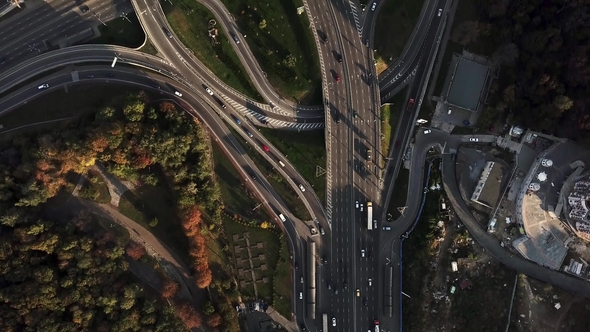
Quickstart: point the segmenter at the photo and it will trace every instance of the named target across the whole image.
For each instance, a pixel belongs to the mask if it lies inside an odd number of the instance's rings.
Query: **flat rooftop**
[[[446,94],[448,103],[466,109],[473,111],[476,111],[481,97],[490,68],[488,66],[481,64],[459,57],[449,71],[452,73],[452,76],[448,93]]]

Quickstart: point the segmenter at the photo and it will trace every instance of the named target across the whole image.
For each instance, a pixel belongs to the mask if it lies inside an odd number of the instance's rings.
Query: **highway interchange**
[[[293,253],[293,309],[297,326],[318,332],[322,327],[322,313],[330,317],[330,331],[365,331],[374,328],[375,319],[380,321],[382,331],[401,330],[400,239],[413,223],[419,209],[426,152],[434,146],[443,153],[444,165],[449,165],[447,154],[461,142],[461,138],[434,131],[427,136],[419,129],[412,155],[407,209],[404,217],[391,224],[391,231],[382,230],[393,187],[406,146],[414,134],[415,122],[443,30],[446,14],[437,16],[438,9],[446,11],[448,0],[427,0],[415,29],[401,57],[377,80],[372,50],[375,19],[384,0],[376,1],[376,11],[356,9],[355,2],[343,0],[304,1],[320,57],[324,98],[323,106],[300,106],[282,98],[267,80],[232,17],[219,1],[202,1],[214,14],[219,25],[232,41],[234,37],[241,43],[231,43],[266,104],[253,101],[216,78],[178,39],[166,36],[163,27],[171,31],[158,1],[132,0],[130,9],[127,2],[87,1],[92,12],[82,13],[77,3],[48,0],[27,14],[17,29],[4,29],[0,34],[0,40],[12,40],[0,46],[0,58],[5,58],[0,70],[0,116],[43,94],[75,84],[113,83],[131,85],[160,93],[165,98],[173,100],[200,119],[272,215],[284,214],[288,220],[284,223],[276,218],[278,224],[283,226]],[[256,130],[256,126],[304,130],[325,127],[327,162],[327,201],[325,206],[293,165]],[[135,9],[146,35],[158,51],[158,57],[123,47],[107,45],[83,45],[46,52],[35,46],[96,24],[98,18],[104,19]],[[261,173],[227,126],[232,127],[277,169],[300,195],[314,220],[298,220],[288,210],[285,204],[263,176],[251,177]],[[380,155],[380,105],[409,83],[408,97],[417,100],[407,112],[402,112],[389,155]],[[315,275],[309,276],[307,244],[312,240],[318,246],[316,262],[325,256],[327,261],[318,264]],[[377,229],[366,231],[366,203],[373,202]],[[392,316],[385,315],[383,294],[390,283],[393,288]],[[57,70],[26,86],[20,84],[53,68]],[[389,266],[393,267],[393,281],[386,282],[384,277]],[[311,233],[319,224],[327,233],[321,236]],[[68,65],[85,63],[93,65],[71,69]],[[229,107],[223,109],[213,98],[219,99]],[[373,151],[373,160],[366,160],[369,148]],[[355,206],[357,201],[365,206],[363,213]],[[310,291],[311,277],[315,280],[315,292]],[[214,98],[205,92],[205,86],[213,90]],[[109,67],[116,56],[120,65]],[[299,184],[310,189],[302,193],[298,188]],[[46,89],[37,89],[42,82],[50,86]],[[556,276],[551,282],[558,283],[564,277]],[[310,311],[310,303],[315,303],[313,316]],[[535,273],[535,268],[528,266],[528,272]],[[242,120],[239,126],[232,116]],[[462,220],[469,219],[464,210]],[[269,152],[262,150],[263,145],[269,147]],[[300,301],[298,293],[306,294]]]

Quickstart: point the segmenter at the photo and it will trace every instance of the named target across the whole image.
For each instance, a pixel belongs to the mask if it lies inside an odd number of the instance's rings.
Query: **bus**
[[[372,230],[373,228],[372,206],[372,202],[368,202],[366,203],[367,209],[367,230]]]

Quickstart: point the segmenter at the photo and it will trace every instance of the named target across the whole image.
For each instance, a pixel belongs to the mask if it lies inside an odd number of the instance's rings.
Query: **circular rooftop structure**
[[[541,182],[545,182],[547,179],[548,178],[547,173],[546,173],[543,171],[541,172],[537,175],[537,179]]]
[[[542,166],[547,167],[551,167],[553,165],[553,161],[550,159],[542,159],[541,164]]]
[[[539,183],[535,182],[529,184],[529,189],[533,191],[539,191],[540,189],[541,188]]]

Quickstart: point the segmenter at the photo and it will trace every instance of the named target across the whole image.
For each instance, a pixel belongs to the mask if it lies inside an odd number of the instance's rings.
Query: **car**
[[[181,97],[183,96],[181,92],[177,91],[174,92],[176,96]]]
[[[452,112],[452,108],[448,108],[447,114],[450,115]]]
[[[336,325],[336,318],[334,317],[332,317],[332,326],[335,327]]]
[[[240,42],[237,36],[235,35],[232,36],[234,41],[235,41],[236,44],[239,44]]]
[[[372,259],[372,251],[368,250],[367,253],[369,259]]]
[[[368,286],[372,286],[372,279],[370,278],[368,278]]]
[[[469,126],[470,124],[471,123],[467,120],[464,120],[463,123],[464,125]]]
[[[239,125],[241,125],[241,122],[235,115],[231,114],[232,119]]]
[[[335,121],[338,125],[341,122],[340,115],[339,111],[338,113],[337,111],[335,114]]]
[[[269,152],[271,150],[265,145],[262,146],[262,147],[265,152]]]
[[[389,226],[383,226],[383,230],[386,231],[390,231],[391,229],[391,227]]]
[[[358,210],[359,206],[359,203],[358,199],[355,203],[355,206]]]
[[[339,82],[341,81],[340,75],[338,74],[336,74],[336,81]]]
[[[365,256],[365,249],[363,249],[365,248],[361,249],[361,257],[364,258]]]
[[[376,2],[373,2],[371,6],[371,11],[375,11],[377,4]]]
[[[339,292],[337,287],[334,287],[334,291],[335,295],[338,295]]]
[[[300,323],[300,330],[303,331],[307,331],[307,330],[306,326],[302,323]]]
[[[468,139],[470,140],[468,141],[473,142],[478,142],[478,138],[474,137],[472,137]]]
[[[303,185],[301,184],[298,185],[298,186],[301,191],[304,192],[305,192],[305,189]]]
[[[209,88],[208,87],[205,89],[208,94],[212,96],[214,95],[213,91]]]
[[[368,305],[368,301],[367,297],[363,297],[363,305],[366,306]]]
[[[360,207],[360,212],[363,212],[364,206],[361,202]]]
[[[442,9],[438,9],[438,13],[437,15],[439,18],[442,14],[443,10]]]
[[[172,34],[166,27],[162,27],[162,29],[165,34],[169,39],[173,38],[173,36]]]
[[[353,117],[356,118],[358,117],[358,112],[355,110],[353,110]]]
[[[338,63],[342,63],[343,61],[343,56],[339,53],[335,53],[335,58],[337,59]]]
[[[331,290],[332,288],[332,284],[330,280],[329,282],[328,280],[327,285],[328,290]]]
[[[94,75],[88,75],[85,77],[91,79],[95,77]]]
[[[215,101],[224,109],[226,109],[226,105],[219,99],[220,98],[214,97]]]
[[[4,64],[6,62],[7,58],[4,56],[5,57],[1,57],[0,60],[0,64]]]
[[[359,297],[360,297],[361,293],[360,295],[360,289],[357,288],[356,291],[356,296]]]
[[[299,292],[299,299],[302,300],[303,300],[303,292]]]
[[[375,228],[376,230],[377,226],[377,220],[374,220],[373,223],[373,228]]]
[[[300,283],[303,284],[304,282],[304,278],[302,277],[300,277]]]
[[[343,287],[346,291],[347,289],[347,282],[344,282]]]
[[[82,13],[85,13],[89,11],[89,7],[87,5],[83,5],[78,8],[80,9]]]
[[[245,130],[246,134],[251,138],[253,137],[253,135],[249,130]]]
[[[41,90],[49,88],[49,85],[46,83],[40,85],[39,84],[38,89]]]
[[[323,227],[319,226],[320,233],[321,235],[325,235],[325,229],[324,231]]]
[[[286,217],[281,213],[280,215],[279,213],[279,218],[280,218],[282,222],[286,222]]]
[[[252,180],[256,181],[257,179],[257,178],[256,174],[251,174],[251,176]]]
[[[298,270],[298,262],[295,262],[295,269]]]
[[[425,131],[422,133],[427,134],[431,133],[431,130],[429,129],[425,129],[427,130],[423,130]]]

